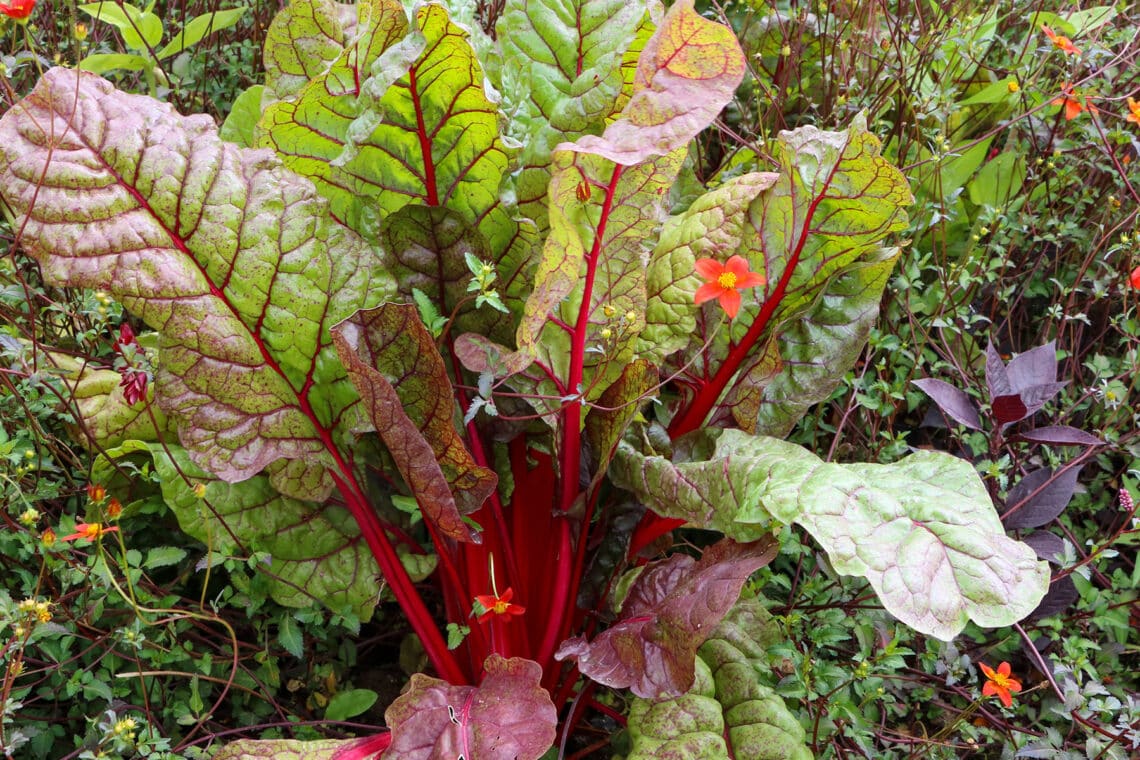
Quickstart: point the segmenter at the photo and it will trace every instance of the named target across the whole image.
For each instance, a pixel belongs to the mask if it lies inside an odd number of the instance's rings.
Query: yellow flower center
[[[492,607],[492,611],[496,614],[502,615],[506,613],[509,605],[509,602],[502,599],[497,599]]]
[[[717,279],[717,282],[720,287],[727,289],[735,289],[738,279],[736,274],[727,271],[720,274]]]

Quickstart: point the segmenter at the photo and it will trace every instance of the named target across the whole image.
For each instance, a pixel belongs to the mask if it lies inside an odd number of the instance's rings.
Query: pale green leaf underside
[[[643,456],[624,443],[612,468],[615,479],[645,500],[658,514],[692,520],[699,526],[717,528],[735,537],[769,524],[772,519],[802,525],[827,552],[834,569],[843,574],[867,577],[887,611],[918,631],[949,641],[971,620],[984,627],[1007,626],[1027,616],[1041,600],[1049,584],[1049,571],[1028,545],[1007,538],[983,484],[968,463],[941,452],[919,452],[891,465],[827,463],[797,445],[736,430],[704,431],[681,442],[673,463],[661,456]]]

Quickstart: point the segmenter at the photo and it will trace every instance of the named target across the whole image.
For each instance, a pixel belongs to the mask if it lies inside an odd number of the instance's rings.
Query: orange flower
[[[1071,120],[1077,117],[1081,112],[1085,110],[1085,106],[1077,99],[1073,91],[1069,82],[1062,83],[1062,95],[1051,102],[1051,105],[1060,105],[1064,106],[1065,120]]]
[[[705,302],[716,298],[730,319],[736,317],[741,305],[740,289],[767,285],[767,280],[763,274],[750,272],[747,260],[738,255],[734,255],[723,265],[716,260],[707,258],[699,259],[695,262],[696,272],[707,281],[695,293],[695,303],[699,305]]]
[[[1140,266],[1135,267],[1130,274],[1129,282],[1133,289],[1140,291]]]
[[[79,540],[98,540],[107,533],[120,531],[117,526],[106,527],[100,523],[79,523],[76,527],[77,532],[58,539],[65,542]]]
[[[1042,30],[1055,47],[1061,50],[1068,55],[1078,55],[1082,52],[1079,48],[1075,47],[1069,38],[1065,36],[1055,34],[1047,25],[1042,24]]]
[[[525,607],[509,602],[513,597],[513,589],[508,587],[501,596],[487,595],[477,595],[475,598],[476,604],[484,610],[477,618],[477,622],[483,623],[495,615],[506,615],[505,622],[509,622],[512,616],[522,615],[525,611]]]
[[[120,517],[122,512],[122,507],[121,503],[117,498],[111,497],[105,510],[106,515],[109,520],[114,520]]]
[[[1140,124],[1140,104],[1130,96],[1127,100],[1127,105],[1130,113],[1125,118],[1126,122],[1130,122]]]
[[[1011,692],[1019,692],[1023,689],[1020,681],[1010,675],[1011,668],[1008,662],[1002,661],[996,671],[981,662],[979,665],[987,680],[982,689],[983,696],[989,696],[994,695],[998,696],[1004,706],[1008,708],[1012,706],[1012,699]]]
[[[90,501],[96,504],[101,504],[106,497],[106,490],[103,485],[94,483],[89,483],[86,488],[87,494]]]
[[[57,535],[52,528],[48,527],[41,534],[40,538],[42,545],[46,548],[51,548],[55,543],[57,539]]]
[[[0,0],[0,14],[7,16],[19,21],[26,19],[32,12],[35,6],[36,0]]]

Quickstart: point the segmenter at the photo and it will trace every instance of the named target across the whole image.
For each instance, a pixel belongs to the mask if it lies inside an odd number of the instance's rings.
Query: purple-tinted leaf
[[[1036,619],[1049,616],[1063,612],[1075,603],[1079,597],[1079,593],[1070,575],[1066,575],[1053,581],[1046,595],[1038,606],[1028,617]]]
[[[1058,364],[1056,357],[1055,340],[1027,351],[1013,358],[1006,367],[1006,376],[1013,390],[1024,394],[1025,389],[1035,386],[1051,384],[1056,381]]]
[[[600,155],[618,164],[631,165],[643,162],[653,156],[661,156],[683,147],[712,121],[731,99],[744,74],[745,59],[731,28],[705,19],[695,11],[692,0],[681,0],[673,5],[640,55],[634,84],[635,92],[619,118],[608,126],[601,137],[589,135],[559,147]]]
[[[996,397],[992,401],[992,411],[997,422],[1002,425],[1007,425],[1029,416],[1030,411],[1019,395],[1015,393]]]
[[[607,686],[630,689],[638,696],[654,699],[682,694],[693,685],[695,654],[737,599],[750,574],[770,562],[777,550],[777,543],[769,537],[750,544],[739,544],[726,539],[706,550],[699,561],[684,555],[675,555],[644,570],[637,579],[625,600],[619,620],[591,642],[580,636],[564,642],[555,655],[558,660],[574,658],[583,674]]]
[[[1048,468],[1041,468],[1026,475],[1011,489],[1006,500],[1007,510],[1003,515],[1003,524],[1008,529],[1032,528],[1047,524],[1062,513],[1070,501],[1075,490],[1081,466],[1073,466],[1056,473]]]
[[[403,694],[388,707],[384,717],[394,737],[390,747],[384,754],[384,760],[434,760],[462,758],[469,760],[508,758],[515,760],[538,760],[554,742],[557,715],[549,694],[539,685],[543,670],[537,663],[521,658],[505,659],[493,653],[485,662],[485,676],[480,686],[453,686],[441,680],[415,673]]]
[[[294,175],[264,151],[244,150],[220,140],[210,117],[181,117],[172,107],[149,98],[117,92],[102,78],[63,69],[52,69],[29,95],[0,119],[0,193],[24,228],[24,245],[52,284],[105,289],[159,333],[161,362],[156,378],[156,400],[178,427],[179,437],[196,463],[230,483],[248,478],[281,459],[302,463],[300,467],[276,464],[273,484],[298,497],[323,501],[334,485],[324,469],[336,461],[331,448],[345,446],[363,421],[357,396],[331,346],[328,327],[392,292],[393,283],[375,249],[329,217],[327,204],[308,181]]]
[[[968,394],[952,385],[941,380],[930,378],[923,378],[912,382],[931,398],[945,414],[960,424],[970,429],[981,430],[981,426],[977,407]]]
[[[1105,445],[1104,441],[1089,433],[1073,427],[1060,425],[1062,426],[1046,426],[1019,432],[1018,436],[1023,439],[1042,444],[1060,445],[1098,446]]]
[[[986,349],[986,379],[989,395],[991,399],[1011,394],[1014,390],[1009,380],[1006,366],[996,347],[991,342]]]
[[[1023,542],[1031,546],[1039,558],[1060,566],[1065,550],[1065,540],[1049,531],[1036,531],[1023,538]]]
[[[459,515],[477,510],[494,489],[498,479],[494,472],[475,463],[455,428],[455,406],[453,392],[443,360],[412,304],[385,304],[374,309],[359,312],[334,327],[332,333],[338,353],[360,395],[369,416],[422,510],[447,536],[464,541],[479,541]]]

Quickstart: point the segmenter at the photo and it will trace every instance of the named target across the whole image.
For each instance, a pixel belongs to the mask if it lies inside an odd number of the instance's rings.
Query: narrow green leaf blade
[[[246,7],[203,14],[191,19],[181,31],[166,45],[157,54],[157,58],[161,60],[177,54],[194,45],[210,34],[229,28],[236,24],[246,12]]]

